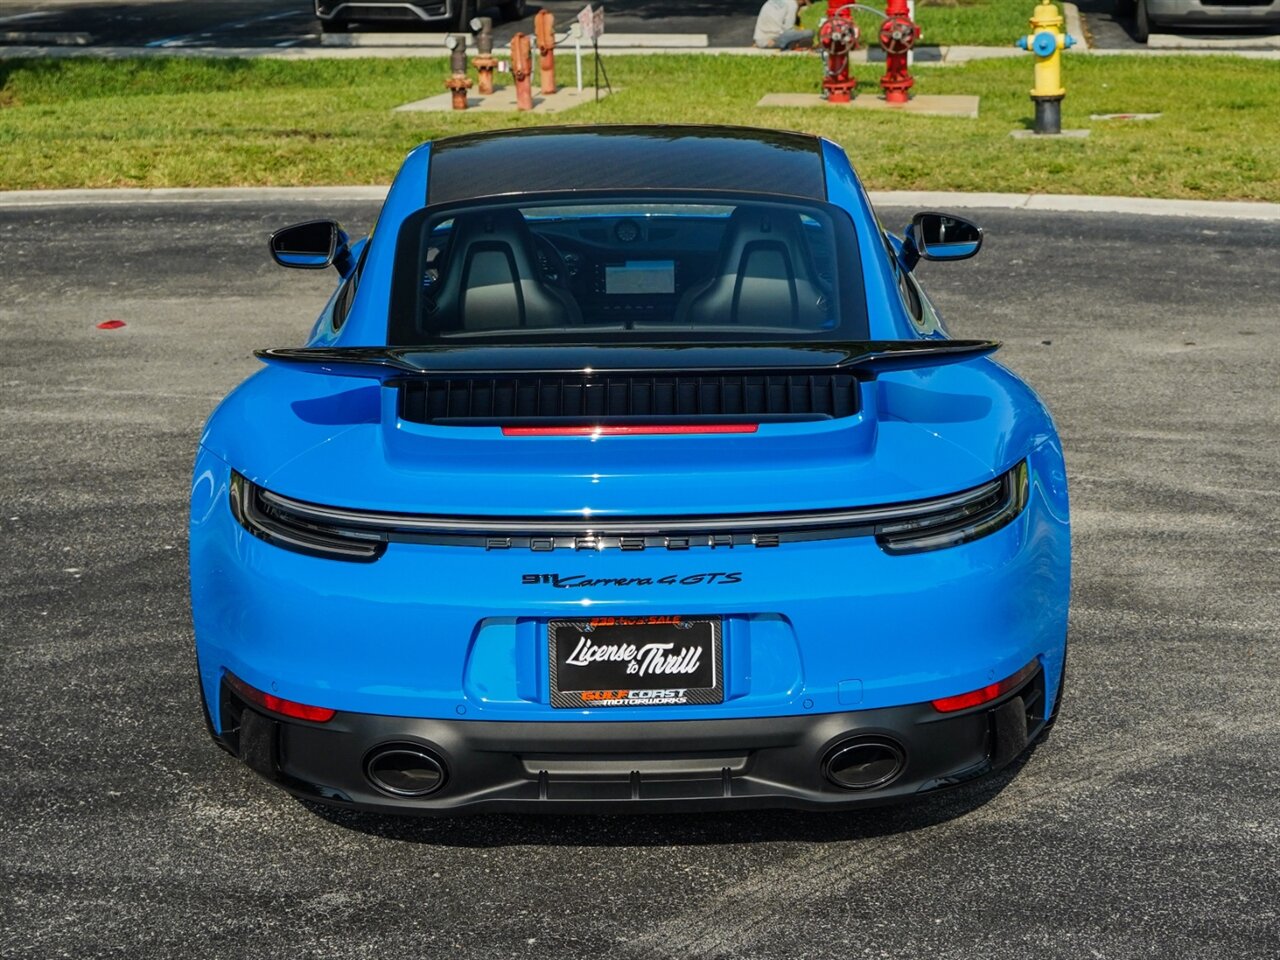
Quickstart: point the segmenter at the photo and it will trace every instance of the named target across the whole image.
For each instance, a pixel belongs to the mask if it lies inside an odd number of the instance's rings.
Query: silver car
[[[1280,0],[1186,0],[1117,0],[1119,14],[1131,13],[1134,21],[1134,38],[1141,42],[1147,42],[1153,26],[1210,27],[1271,27],[1280,30]]]
[[[396,23],[404,25],[434,26],[446,30],[466,31],[471,18],[476,15],[479,0],[315,0],[315,11],[324,32],[342,32],[353,22],[368,23]],[[499,4],[506,19],[520,19],[526,15],[526,0],[500,0]]]

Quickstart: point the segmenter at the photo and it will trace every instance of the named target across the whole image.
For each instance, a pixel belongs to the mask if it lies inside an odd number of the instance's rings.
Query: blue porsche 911
[[[845,154],[832,142],[796,133],[723,127],[602,126],[542,128],[451,137],[421,146],[405,159],[369,237],[353,241],[330,219],[289,226],[271,236],[271,254],[283,267],[336,268],[339,283],[303,346],[260,349],[265,366],[228,396],[208,420],[195,461],[190,524],[191,591],[201,689],[213,738],[255,771],[294,794],[333,805],[392,812],[665,810],[770,807],[836,809],[903,800],[979,778],[1014,760],[1053,723],[1062,693],[1070,571],[1068,504],[1062,448],[1050,416],[1031,388],[991,358],[997,342],[951,338],[913,274],[918,260],[961,260],[978,252],[983,233],[961,217],[920,212],[899,238],[884,232]]]

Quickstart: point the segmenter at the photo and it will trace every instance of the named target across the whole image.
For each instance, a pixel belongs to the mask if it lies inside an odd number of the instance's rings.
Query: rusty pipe
[[[517,107],[521,111],[529,111],[534,108],[531,84],[531,45],[529,35],[519,32],[514,35],[511,42],[511,70],[516,90]]]
[[[550,11],[544,8],[535,15],[535,34],[540,56],[540,87],[543,95],[556,93],[555,70],[555,45],[554,16]]]
[[[445,85],[452,95],[452,106],[454,110],[465,110],[468,106],[468,91],[471,87],[473,82],[467,75],[467,64],[465,42],[451,36],[452,41],[450,59],[451,76],[445,81]]]

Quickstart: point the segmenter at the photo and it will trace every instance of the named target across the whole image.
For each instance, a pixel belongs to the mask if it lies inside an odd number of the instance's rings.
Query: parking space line
[[[150,48],[184,46],[207,42],[204,38],[211,37],[214,33],[237,30],[253,25],[292,18],[311,16],[306,11],[290,10],[211,26],[208,30],[196,34],[192,33],[182,34],[147,42],[144,46]]]

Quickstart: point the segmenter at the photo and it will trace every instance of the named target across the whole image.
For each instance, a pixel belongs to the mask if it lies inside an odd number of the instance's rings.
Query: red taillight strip
[[[1034,660],[1015,674],[1002,680],[963,694],[932,700],[932,706],[940,712],[953,712],[977,706],[994,700],[1017,687],[1033,676],[1039,665],[1038,661]]]
[[[750,423],[732,424],[664,424],[628,425],[534,426],[503,426],[502,430],[503,436],[590,436],[686,435],[703,434],[745,434],[758,432],[758,424]]]
[[[237,694],[247,702],[271,712],[290,718],[322,723],[330,720],[337,714],[334,709],[307,705],[285,699],[259,690],[249,685],[232,674],[228,673],[224,675],[228,683]]]

